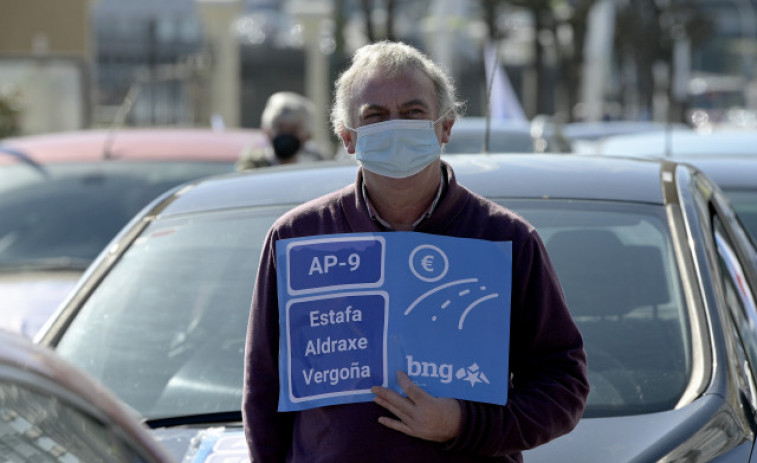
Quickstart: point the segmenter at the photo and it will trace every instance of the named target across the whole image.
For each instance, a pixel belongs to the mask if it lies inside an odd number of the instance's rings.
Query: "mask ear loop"
[[[434,125],[445,118],[451,111],[452,113],[452,108],[449,108],[448,110],[441,115],[438,119],[433,122],[433,126]],[[441,153],[444,153],[446,144],[441,142],[440,147]]]
[[[437,119],[433,122],[434,125],[442,120],[451,112],[452,112],[452,107],[445,112]]]

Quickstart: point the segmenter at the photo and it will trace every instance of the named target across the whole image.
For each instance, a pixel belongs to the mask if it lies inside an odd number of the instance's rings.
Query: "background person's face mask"
[[[276,157],[282,160],[287,160],[293,157],[299,150],[301,146],[301,142],[296,136],[289,134],[279,134],[272,139],[271,142]]]
[[[395,178],[404,178],[414,175],[422,170],[440,157],[441,147],[434,128],[435,124],[445,117],[447,113],[435,121],[427,120],[419,120],[397,119],[371,124],[354,129],[346,127],[357,132],[356,158],[366,170],[379,175]]]

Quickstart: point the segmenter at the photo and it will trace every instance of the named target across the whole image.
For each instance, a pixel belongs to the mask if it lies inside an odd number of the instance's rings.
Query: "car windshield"
[[[97,378],[145,417],[151,419],[239,410],[242,398],[243,353],[251,298],[263,237],[272,223],[287,207],[271,207],[248,210],[233,210],[161,219],[149,225],[89,298],[57,345],[58,353]],[[674,407],[686,387],[690,370],[690,340],[686,311],[662,207],[581,201],[533,200],[502,203],[524,215],[539,229],[559,274],[570,308],[585,338],[592,388],[585,416],[610,416],[664,410]]]
[[[238,410],[241,403],[243,353],[250,304],[263,238],[272,223],[285,209],[270,209],[223,212],[158,221],[150,225],[135,242],[85,304],[57,347],[60,354],[89,372],[145,417],[157,418]]]
[[[191,179],[232,170],[230,163],[212,162],[112,162],[51,164],[42,166],[14,164],[0,166],[0,271],[69,268],[82,270],[132,217],[158,195],[175,186]]]

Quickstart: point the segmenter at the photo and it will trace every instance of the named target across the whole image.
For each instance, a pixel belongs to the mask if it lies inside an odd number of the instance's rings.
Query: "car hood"
[[[567,454],[571,461],[604,461],[618,463],[637,461],[655,461],[678,447],[709,422],[724,404],[722,397],[714,395],[707,395],[693,403],[677,410],[632,416],[582,419],[572,432],[535,449],[524,452],[524,460],[532,463],[564,461]],[[226,425],[215,425],[211,427],[186,426],[154,429],[152,434],[177,460],[187,463],[208,463],[222,458],[226,461],[247,461],[247,448],[244,433],[239,422]]]
[[[582,419],[572,432],[534,449],[524,452],[524,460],[530,463],[540,463],[563,461],[566,455],[570,455],[570,461],[603,461],[617,463],[645,461],[656,461],[682,445],[697,432],[722,415],[719,411],[726,406],[721,395],[707,394],[691,404],[676,410],[630,416]],[[694,446],[699,443],[695,438],[686,443]]]
[[[0,273],[0,304],[3,315],[0,319],[0,329],[16,332],[32,338],[54,312],[75,285],[82,273],[78,271],[58,271],[48,272],[39,272]]]

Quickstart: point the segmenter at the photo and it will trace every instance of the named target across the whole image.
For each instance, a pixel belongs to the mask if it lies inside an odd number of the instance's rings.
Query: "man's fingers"
[[[380,417],[379,422],[385,426],[408,435],[442,443],[455,437],[459,431],[461,415],[460,406],[456,400],[435,398],[413,383],[411,379],[404,372],[397,372],[397,380],[407,397],[387,388],[376,386],[370,390],[375,394],[374,402],[394,415],[397,419],[386,417]]]
[[[403,433],[415,437],[420,437],[414,432],[412,428],[403,422],[386,417],[379,417],[379,423],[389,428]]]
[[[426,400],[431,397],[430,395],[421,388],[414,384],[407,374],[402,371],[398,371],[397,376],[398,382],[407,396],[413,403],[417,403],[421,401]]]
[[[408,398],[404,397],[392,390],[381,387],[375,387],[371,389],[375,395],[374,402],[386,409],[401,420],[405,421],[409,418],[409,414],[412,410],[413,404]]]

